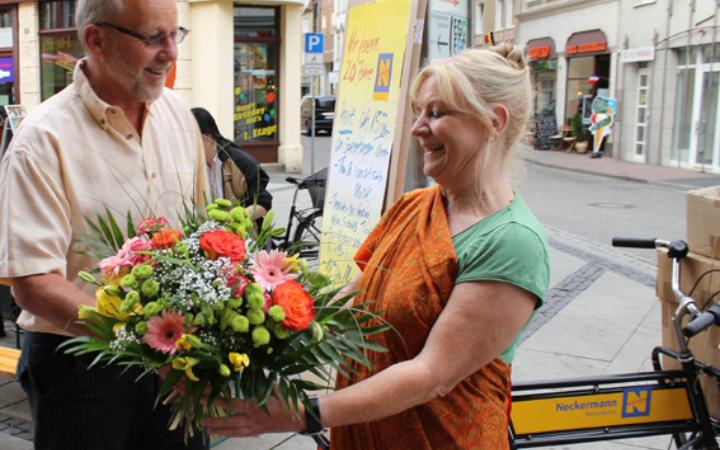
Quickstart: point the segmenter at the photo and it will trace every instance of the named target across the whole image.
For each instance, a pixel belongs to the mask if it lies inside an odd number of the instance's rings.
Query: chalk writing
[[[321,270],[335,279],[349,280],[356,269],[352,257],[379,219],[383,205],[399,95],[399,74],[391,73],[402,66],[411,7],[411,0],[378,0],[353,7],[349,12],[343,61],[335,119],[328,181],[321,242]],[[382,101],[373,101],[373,93],[379,90],[387,94]],[[378,69],[383,73],[376,77]]]

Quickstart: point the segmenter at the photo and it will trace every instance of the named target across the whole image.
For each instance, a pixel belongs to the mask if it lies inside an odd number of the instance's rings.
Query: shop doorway
[[[691,144],[691,157],[695,164],[701,166],[710,166],[714,172],[720,169],[719,145],[720,141],[718,134],[720,130],[718,107],[720,103],[718,98],[720,79],[720,68],[713,70],[707,68],[698,72],[697,81],[700,85],[695,94],[695,104],[700,106],[694,109],[693,121],[696,125],[694,135]]]
[[[720,64],[716,64],[720,59],[720,51],[712,52],[710,46],[691,49],[690,55],[684,49],[678,52],[679,61],[677,101],[674,140],[673,162],[691,168],[697,168],[720,173]],[[711,62],[714,53],[716,63]]]
[[[570,127],[574,114],[579,113],[583,118],[583,123],[588,127],[592,111],[589,107],[596,95],[609,95],[610,54],[596,55],[572,57],[568,61],[568,74],[566,92],[566,100],[564,116],[564,124]]]

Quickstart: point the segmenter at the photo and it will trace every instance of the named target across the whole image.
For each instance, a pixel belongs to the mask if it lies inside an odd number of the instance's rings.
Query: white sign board
[[[428,23],[428,58],[430,62],[449,57],[461,51],[469,45],[468,38],[468,0],[431,0],[429,4]]]
[[[323,54],[321,53],[305,53],[304,56],[304,64],[308,65],[309,64],[323,64],[324,62]]]
[[[324,74],[324,67],[321,65],[317,65],[311,64],[313,65],[305,65],[304,68],[304,74],[310,76],[320,76]]]
[[[0,47],[6,48],[7,47],[13,47],[13,27],[4,27],[0,29]]]
[[[655,48],[651,46],[649,47],[644,47],[629,49],[622,50],[621,55],[621,59],[622,63],[654,61]]]

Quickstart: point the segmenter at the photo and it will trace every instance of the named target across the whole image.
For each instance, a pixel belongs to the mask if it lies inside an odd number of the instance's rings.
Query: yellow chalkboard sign
[[[413,0],[378,0],[353,7],[348,12],[345,44],[339,80],[339,94],[336,104],[331,153],[326,191],[320,254],[322,271],[336,280],[348,281],[356,270],[351,257],[378,221],[383,209],[392,152],[402,131],[405,113],[407,81],[401,84],[417,68],[407,63],[412,59],[413,31],[418,2]]]

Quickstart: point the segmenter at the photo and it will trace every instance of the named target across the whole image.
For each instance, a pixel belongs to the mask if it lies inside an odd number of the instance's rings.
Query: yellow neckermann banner
[[[321,271],[341,283],[349,281],[357,269],[352,259],[355,252],[378,221],[382,210],[397,116],[400,85],[412,6],[411,0],[379,0],[353,7],[348,14],[346,35],[333,128],[332,145],[323,217],[323,228],[320,247]]]
[[[686,388],[659,388],[651,386],[627,387],[620,392],[567,396],[552,398],[513,400],[511,416],[514,433],[520,435],[581,429],[586,429],[693,419]]]

